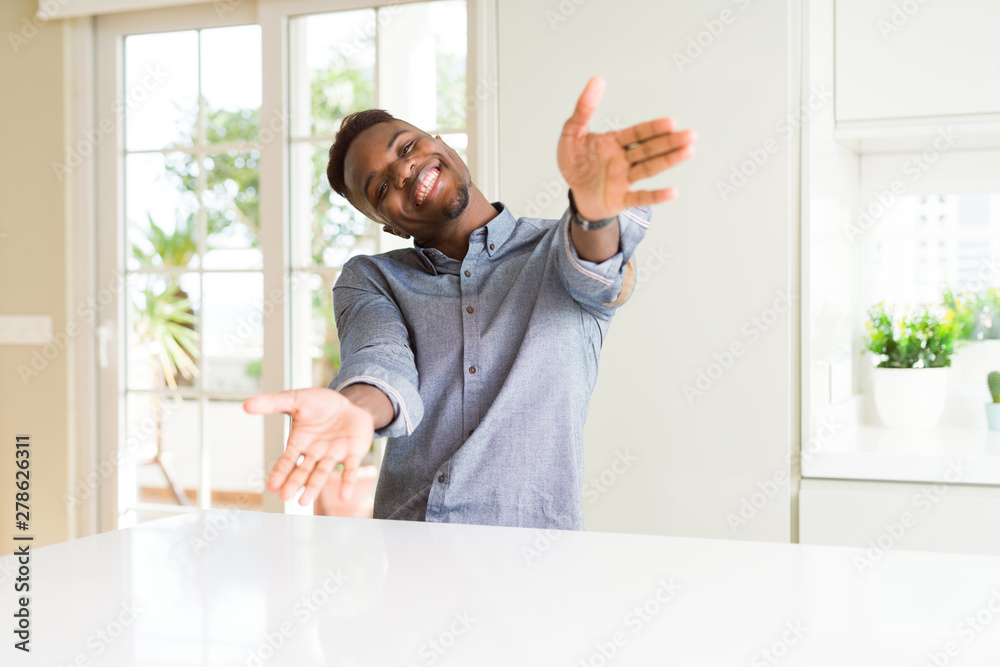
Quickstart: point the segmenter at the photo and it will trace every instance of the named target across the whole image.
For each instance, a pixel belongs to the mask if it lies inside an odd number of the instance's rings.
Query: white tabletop
[[[864,566],[858,549],[702,539],[284,515],[217,510],[180,516],[39,549],[31,557],[33,649],[29,660],[11,649],[11,630],[7,629],[0,664],[156,666],[415,665],[618,666],[635,665],[892,667],[929,664],[992,667],[1000,666],[1000,557],[892,551]],[[12,586],[8,576],[1,598],[6,627],[11,626]],[[9,572],[13,556],[0,563]]]

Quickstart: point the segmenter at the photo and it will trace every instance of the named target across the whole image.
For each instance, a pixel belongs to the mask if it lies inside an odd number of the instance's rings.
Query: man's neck
[[[452,226],[453,232],[446,238],[429,243],[420,247],[433,247],[449,257],[460,260],[464,259],[468,249],[469,238],[475,231],[484,226],[500,213],[475,185],[469,184],[469,202],[466,208]]]

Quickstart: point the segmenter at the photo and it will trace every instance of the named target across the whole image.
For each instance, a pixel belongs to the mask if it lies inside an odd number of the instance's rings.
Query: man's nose
[[[415,165],[414,160],[408,158],[401,158],[394,162],[392,168],[393,179],[397,188],[404,188],[405,181],[410,175]]]

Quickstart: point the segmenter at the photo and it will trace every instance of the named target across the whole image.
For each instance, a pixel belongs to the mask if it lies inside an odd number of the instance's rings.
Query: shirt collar
[[[501,202],[495,202],[494,207],[499,209],[499,214],[485,225],[487,232],[485,241],[487,254],[492,257],[499,252],[502,246],[512,233],[516,225],[516,220],[506,205]]]
[[[499,252],[504,243],[510,236],[516,225],[516,220],[506,205],[501,202],[494,202],[494,207],[499,209],[498,214],[485,225],[485,250],[491,258]],[[425,265],[431,273],[436,275],[440,273],[437,264],[452,260],[436,249],[419,246],[414,240],[414,246]],[[482,233],[483,227],[472,232],[473,237]]]

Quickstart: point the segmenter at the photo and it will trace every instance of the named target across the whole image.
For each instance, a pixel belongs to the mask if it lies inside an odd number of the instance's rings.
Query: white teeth
[[[428,173],[419,187],[417,193],[417,203],[418,205],[422,204],[428,194],[435,184],[439,174],[439,169],[433,167]]]

